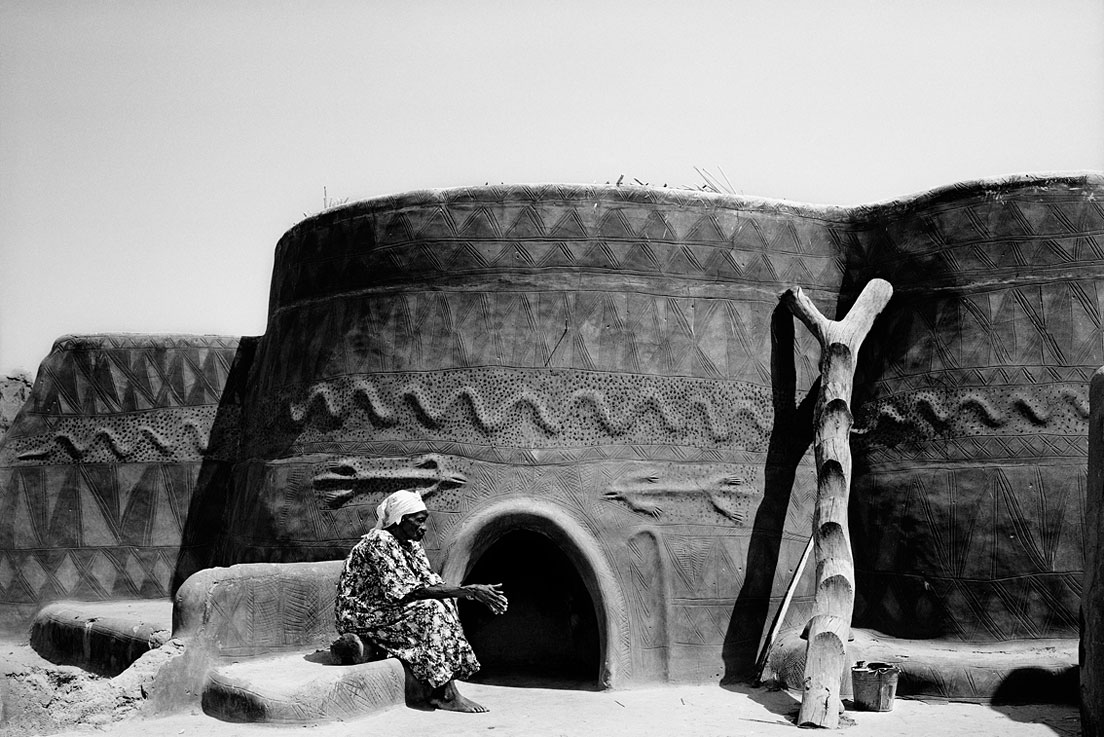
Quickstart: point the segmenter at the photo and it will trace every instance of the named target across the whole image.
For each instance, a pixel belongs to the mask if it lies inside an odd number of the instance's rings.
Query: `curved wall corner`
[[[601,654],[598,681],[601,686],[616,688],[643,681],[656,680],[666,674],[633,673],[629,619],[624,592],[597,538],[565,509],[554,504],[531,499],[509,499],[492,503],[472,513],[450,530],[439,557],[443,577],[449,582],[460,582],[485,552],[504,535],[512,531],[523,530],[542,534],[556,544],[572,563],[585,584],[594,606],[599,628]]]

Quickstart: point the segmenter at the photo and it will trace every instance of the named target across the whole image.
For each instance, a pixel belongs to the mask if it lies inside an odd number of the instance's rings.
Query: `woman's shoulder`
[[[393,535],[382,529],[372,529],[361,537],[357,545],[358,547],[375,549],[390,548],[396,546],[398,542]]]
[[[360,537],[360,542],[376,542],[381,541],[384,537],[384,530],[375,528],[373,528]]]

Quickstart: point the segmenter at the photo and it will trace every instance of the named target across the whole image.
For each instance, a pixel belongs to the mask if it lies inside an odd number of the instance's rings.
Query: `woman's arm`
[[[454,598],[475,600],[485,605],[495,614],[500,614],[506,611],[508,602],[501,590],[502,584],[472,584],[460,586],[452,586],[445,583],[417,588],[404,596],[400,603],[404,604],[417,600]]]

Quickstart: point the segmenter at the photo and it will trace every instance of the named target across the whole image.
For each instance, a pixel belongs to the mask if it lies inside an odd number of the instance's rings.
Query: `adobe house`
[[[378,500],[395,488],[420,488],[433,514],[425,547],[448,579],[503,580],[512,599],[509,616],[489,622],[468,611],[465,623],[488,669],[545,668],[587,673],[605,685],[749,677],[781,601],[794,592],[785,620],[799,629],[811,601],[807,570],[796,576],[809,537],[813,496],[811,387],[817,375],[818,346],[777,300],[787,287],[800,284],[825,314],[843,314],[869,278],[884,277],[896,291],[862,348],[856,382],[851,534],[858,568],[855,625],[899,638],[972,643],[1076,638],[1082,572],[1089,377],[1103,362],[1100,279],[1104,264],[1104,179],[1095,174],[972,182],[889,203],[853,208],[825,207],[659,188],[555,185],[482,187],[416,192],[345,206],[307,219],[284,235],[277,247],[266,333],[249,339],[205,338],[177,363],[140,358],[167,349],[161,339],[98,337],[61,341],[43,365],[30,400],[0,448],[0,600],[9,623],[59,597],[164,596],[200,569],[234,564],[338,560],[371,524]],[[165,522],[162,503],[133,506],[165,487],[173,515]],[[155,376],[180,390],[153,392]],[[548,582],[557,595],[547,598],[532,582]]]

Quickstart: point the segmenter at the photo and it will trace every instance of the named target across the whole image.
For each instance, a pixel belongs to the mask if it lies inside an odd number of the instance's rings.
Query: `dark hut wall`
[[[1082,576],[1089,377],[1104,362],[1101,323],[1104,312],[1104,215],[1098,178],[1066,177],[951,187],[891,208],[868,208],[861,219],[863,248],[852,250],[849,268],[858,283],[877,275],[894,283],[896,295],[868,338],[867,371],[854,446],[861,463],[852,497],[852,535],[858,572],[856,623],[901,636],[983,640],[1077,637]]]

